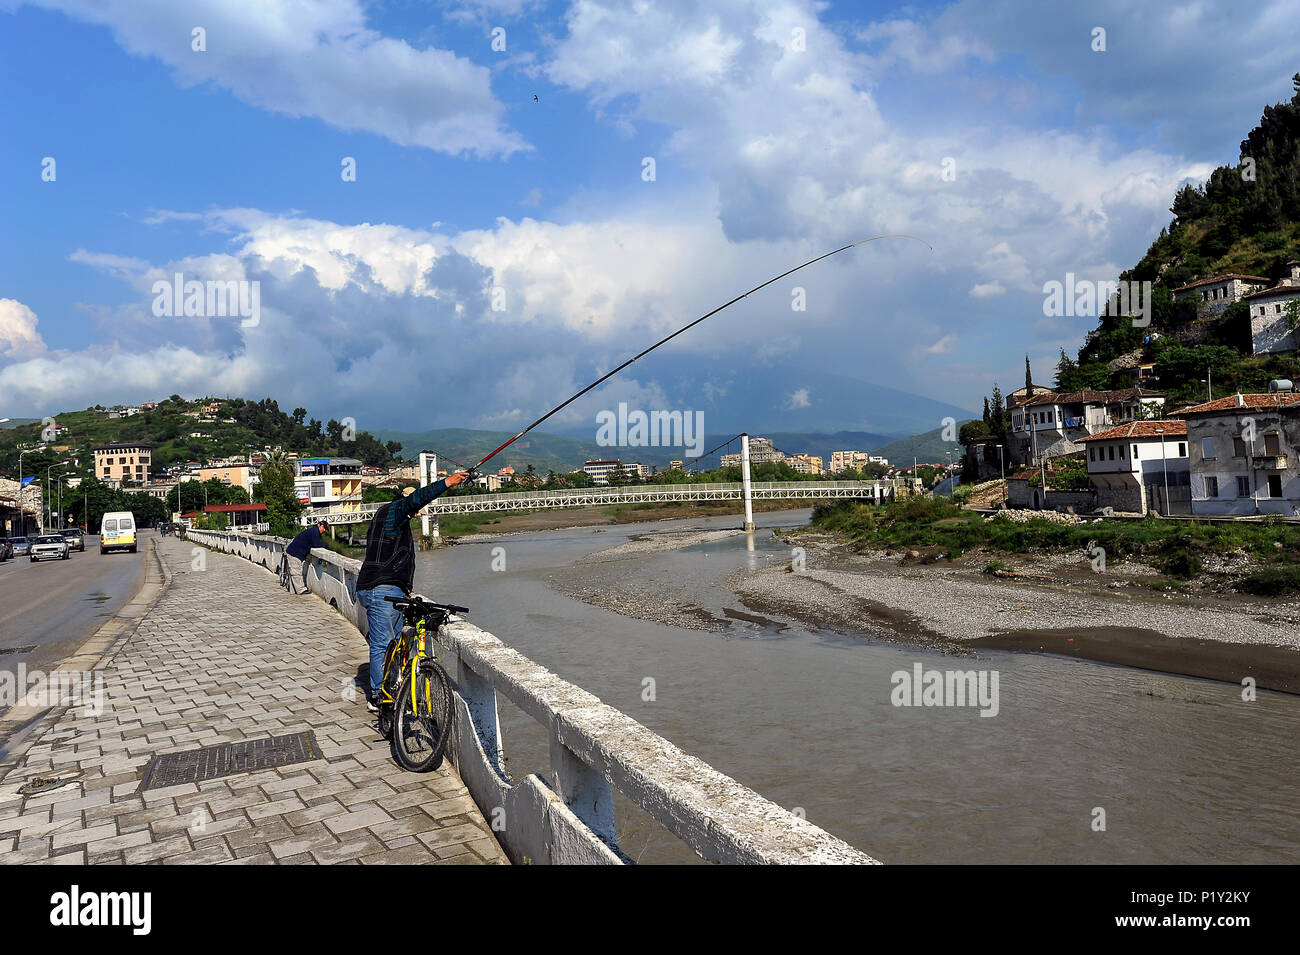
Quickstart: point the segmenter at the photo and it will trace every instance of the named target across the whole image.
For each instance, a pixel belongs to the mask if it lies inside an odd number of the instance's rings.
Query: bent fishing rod
[[[752,294],[788,276],[820,261],[855,247],[884,239],[899,238],[911,239],[922,243],[933,251],[933,247],[925,240],[911,234],[886,234],[863,239],[822,254],[761,283],[692,321],[632,357],[570,397],[535,421],[476,463],[468,472],[471,477],[488,461],[539,425],[641,358],[702,322]]]

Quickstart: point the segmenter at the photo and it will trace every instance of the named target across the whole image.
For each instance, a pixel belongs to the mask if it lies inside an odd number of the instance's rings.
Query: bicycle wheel
[[[290,590],[290,573],[289,564],[287,558],[282,555],[282,559],[280,563],[279,574],[279,583],[282,588],[286,590]]]
[[[395,755],[399,764],[408,771],[425,772],[438,765],[448,745],[452,710],[452,689],[445,671],[432,660],[424,660],[414,675],[406,673],[397,697],[394,715],[393,740]]]

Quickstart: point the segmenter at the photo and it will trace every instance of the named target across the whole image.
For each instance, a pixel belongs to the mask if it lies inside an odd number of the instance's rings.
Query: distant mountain
[[[493,461],[492,471],[509,464],[521,471],[531,464],[541,473],[551,470],[562,472],[580,469],[587,459],[616,458],[665,468],[672,459],[683,459],[682,448],[637,447],[608,447],[562,434],[535,431],[522,438]],[[880,447],[901,447],[914,440],[919,448],[929,448],[926,460],[941,460],[935,449],[947,446],[938,440],[940,432],[938,428],[932,434],[910,438],[859,431],[817,432],[761,432],[756,434],[772,440],[775,446],[788,454],[803,452],[822,457],[828,464],[832,451],[848,449],[880,453]],[[379,441],[399,441],[403,447],[403,457],[413,457],[422,449],[440,454],[440,466],[469,466],[513,436],[511,432],[481,431],[466,429],[438,429],[415,433],[379,429],[374,432]],[[694,470],[704,470],[719,466],[721,454],[739,451],[740,441],[736,440],[716,452],[697,458],[685,458],[688,467]],[[727,434],[707,434],[703,443],[703,450],[710,451],[732,436]]]
[[[845,375],[785,365],[731,370],[722,357],[682,357],[675,358],[671,373],[661,374],[652,362],[635,376],[644,383],[654,383],[677,404],[680,410],[703,411],[706,432],[721,435],[720,440],[743,430],[751,434],[790,433],[806,435],[860,432],[898,438],[940,426],[944,418],[970,419],[972,411],[919,395]],[[581,440],[595,437],[595,410],[590,420],[558,429],[558,433]],[[604,408],[617,410],[613,400]]]
[[[875,449],[872,453],[885,457],[891,465],[899,467],[911,467],[914,458],[919,463],[946,463],[950,457],[944,452],[955,451],[950,460],[957,461],[961,445],[956,441],[942,441],[942,428],[936,428],[926,432],[897,440]],[[969,419],[960,417],[957,421],[958,428]]]
[[[7,418],[0,421],[0,429],[8,429],[38,422],[42,419],[24,418]]]

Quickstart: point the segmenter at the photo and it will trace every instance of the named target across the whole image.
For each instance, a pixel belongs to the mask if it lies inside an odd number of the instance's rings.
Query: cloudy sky
[[[183,394],[269,395],[321,418],[353,416],[361,428],[519,427],[653,339],[793,264],[849,241],[884,232],[916,233],[934,246],[899,240],[872,243],[801,272],[712,319],[620,376],[563,422],[570,427],[623,400],[648,408],[693,408],[756,429],[844,421],[844,380],[888,386],[975,410],[995,379],[1017,387],[1026,351],[1047,381],[1059,347],[1076,348],[1091,320],[1042,316],[1042,283],[1075,275],[1108,280],[1135,261],[1164,224],[1175,188],[1237,158],[1237,147],[1266,104],[1290,98],[1294,3],[970,2],[919,4],[633,0],[426,2],[386,0],[0,0],[0,176],[0,418]],[[155,315],[153,284],[180,271],[188,279],[259,281],[260,319]],[[873,411],[867,402],[847,415],[870,431]],[[771,376],[770,392],[735,386]]]

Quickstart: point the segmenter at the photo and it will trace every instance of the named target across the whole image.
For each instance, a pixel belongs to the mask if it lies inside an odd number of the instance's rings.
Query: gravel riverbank
[[[983,560],[925,563],[906,554],[854,553],[836,536],[802,533],[782,540],[800,548],[801,570],[766,563],[737,570],[711,583],[732,593],[743,611],[702,607],[693,597],[692,582],[655,581],[640,572],[644,560],[674,549],[734,537],[736,530],[646,535],[589,556],[551,578],[552,586],[588,603],[629,616],[709,632],[730,631],[737,621],[794,626],[923,647],[934,652],[966,656],[982,648],[1051,653],[1238,683],[1251,676],[1260,687],[1300,693],[1300,601],[1248,598],[1226,599],[1159,591],[1143,584],[1153,570],[1137,562],[1113,563],[1104,574],[1092,574],[1080,554],[1025,559],[1008,568],[1007,580],[983,573]]]

